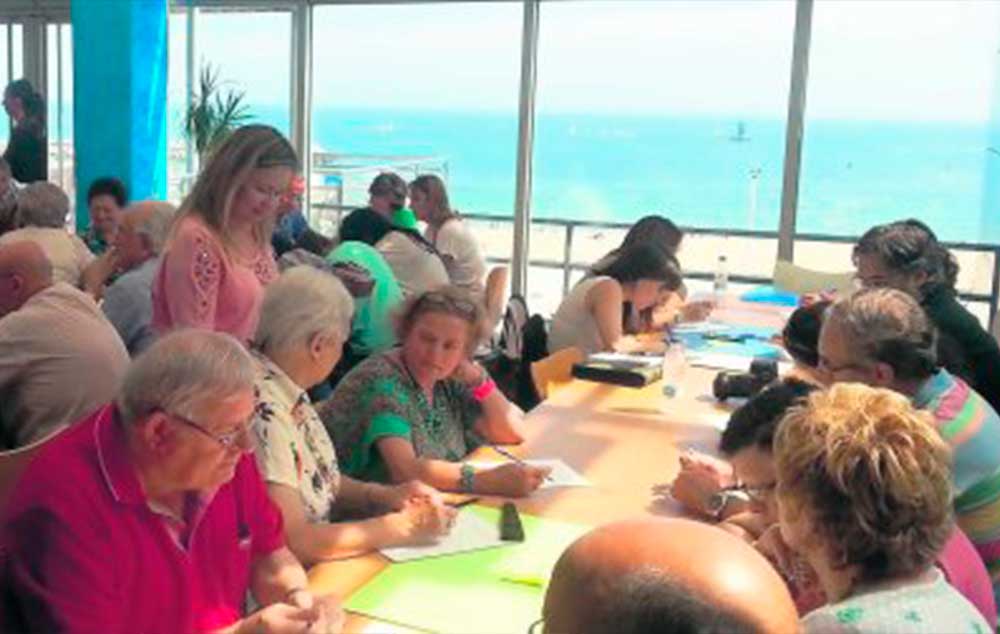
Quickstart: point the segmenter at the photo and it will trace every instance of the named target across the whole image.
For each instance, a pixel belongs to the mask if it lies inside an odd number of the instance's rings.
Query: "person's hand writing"
[[[686,322],[694,322],[706,320],[717,305],[713,300],[697,300],[686,302],[680,309],[680,320]]]
[[[477,480],[484,492],[493,493],[507,497],[524,497],[529,495],[539,487],[550,473],[552,468],[518,464],[514,462],[509,462],[477,474]]]

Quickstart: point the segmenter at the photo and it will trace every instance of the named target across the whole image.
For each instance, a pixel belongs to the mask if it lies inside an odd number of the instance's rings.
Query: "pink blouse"
[[[240,262],[228,254],[219,240],[203,221],[192,215],[182,220],[161,259],[152,290],[153,310],[153,326],[160,334],[179,327],[193,327],[229,333],[244,342],[249,342],[256,329],[265,286],[278,276],[272,250],[269,245],[259,251],[249,263]]]

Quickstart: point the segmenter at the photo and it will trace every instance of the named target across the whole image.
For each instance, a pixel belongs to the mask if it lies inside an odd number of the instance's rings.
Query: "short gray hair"
[[[937,367],[937,340],[935,327],[915,299],[902,291],[885,288],[864,289],[836,302],[829,308],[824,325],[833,322],[842,329],[854,355],[860,359],[885,363],[891,366],[899,379],[925,379],[934,373]]]
[[[134,360],[126,372],[117,402],[118,408],[124,423],[131,423],[152,412],[161,410],[187,417],[197,417],[197,412],[205,403],[217,401],[253,389],[255,378],[255,364],[246,349],[231,335],[203,330],[183,329],[164,335]]]
[[[134,228],[136,234],[143,236],[147,239],[150,250],[155,254],[160,254],[168,237],[176,214],[177,208],[170,203],[162,201],[143,201],[133,205],[133,210],[125,213],[133,213],[142,215]]]
[[[18,222],[20,226],[25,226],[59,228],[65,228],[69,207],[69,200],[65,192],[55,184],[47,182],[34,182],[17,191],[17,210]]]
[[[332,275],[309,266],[296,266],[284,271],[281,276],[267,287],[261,310],[254,343],[262,351],[287,349],[306,344],[317,334],[336,336],[345,339],[349,336],[353,311],[353,299],[339,279]]]

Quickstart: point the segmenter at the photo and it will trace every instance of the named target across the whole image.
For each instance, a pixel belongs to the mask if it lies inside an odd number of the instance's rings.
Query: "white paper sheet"
[[[450,533],[435,543],[426,545],[383,548],[380,552],[394,562],[403,562],[425,558],[496,547],[507,546],[514,542],[501,541],[499,533],[499,525],[488,522],[465,510],[459,510],[455,523]]]
[[[544,489],[564,487],[592,487],[593,485],[589,480],[561,459],[527,459],[523,461],[531,466],[548,467],[552,469],[548,479],[543,482],[539,489]],[[503,465],[502,461],[497,463],[487,462],[469,462],[472,466],[478,469],[487,469]]]

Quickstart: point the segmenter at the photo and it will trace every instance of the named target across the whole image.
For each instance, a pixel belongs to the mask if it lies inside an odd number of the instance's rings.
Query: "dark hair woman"
[[[1000,349],[995,341],[983,328],[976,317],[957,301],[955,285],[959,267],[953,255],[939,243],[933,231],[919,220],[909,219],[872,227],[859,239],[852,252],[858,280],[864,287],[889,287],[905,292],[918,301],[938,331],[938,360],[947,370],[963,378],[996,409],[1000,411]]]
[[[15,180],[22,183],[28,183],[47,180],[47,145],[45,115],[46,110],[43,98],[26,79],[18,79],[8,84],[4,91],[3,98],[4,109],[13,122],[11,136],[3,156],[10,166],[12,175]]]
[[[616,350],[635,350],[643,347],[642,343],[626,336],[623,327],[623,316],[628,302],[637,312],[661,303],[665,294],[678,291],[682,282],[680,268],[675,257],[664,250],[649,244],[642,244],[624,250],[607,264],[593,270],[593,275],[577,284],[563,300],[553,317],[548,347],[552,351],[574,346],[587,353]]]

